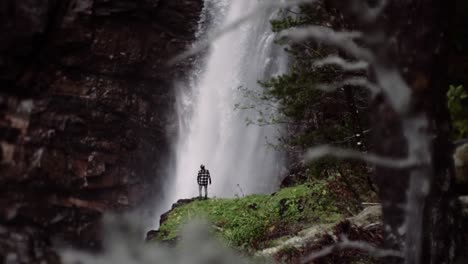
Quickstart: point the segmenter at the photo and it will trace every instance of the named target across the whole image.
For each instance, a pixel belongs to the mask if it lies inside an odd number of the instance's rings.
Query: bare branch
[[[319,60],[314,63],[314,66],[318,67],[322,67],[328,65],[335,65],[341,68],[342,70],[347,71],[360,71],[367,70],[369,66],[368,62],[363,61],[351,62],[347,61],[342,58],[338,56],[329,56],[323,59]]]
[[[334,46],[348,53],[358,59],[366,61],[371,64],[375,64],[376,81],[386,97],[394,109],[401,114],[405,113],[408,109],[410,98],[410,90],[408,86],[397,69],[390,67],[385,67],[383,63],[378,62],[370,49],[363,48],[356,44],[354,39],[363,37],[362,32],[345,32],[347,31],[337,32],[329,28],[321,26],[308,26],[308,27],[288,29],[280,33],[279,37],[285,37],[294,42],[299,42],[312,39]]]
[[[410,102],[411,96],[411,90],[407,84],[404,80],[397,68],[387,68],[380,65],[376,65],[375,70],[376,75],[378,84],[382,89],[385,95],[388,99],[393,108],[400,114],[405,114],[408,110]]]
[[[313,160],[327,156],[332,156],[338,158],[345,159],[349,159],[360,160],[371,164],[389,167],[392,168],[409,168],[418,164],[416,162],[413,158],[409,157],[405,159],[397,159],[382,157],[374,154],[364,153],[359,151],[335,147],[327,145],[322,145],[310,149],[305,155],[305,159],[309,161]]]
[[[341,49],[346,52],[355,57],[359,59],[365,60],[370,62],[374,60],[374,56],[370,50],[360,47],[355,43],[353,39],[362,38],[363,34],[361,32],[347,31],[338,32],[326,27],[322,26],[308,26],[306,27],[298,28],[294,28],[282,31],[279,35],[280,38],[284,37],[294,42],[299,42],[304,41],[310,39],[314,39]]]
[[[271,8],[286,8],[299,5],[301,4],[310,3],[310,4],[315,2],[318,0],[294,0],[290,1],[281,0],[277,1],[266,1],[261,5],[242,17],[225,26],[225,27],[196,43],[188,50],[178,55],[174,58],[169,61],[169,65],[173,65],[176,63],[195,55],[199,53],[210,46],[215,40],[224,35],[240,27],[241,25],[258,16],[258,13],[266,9]]]

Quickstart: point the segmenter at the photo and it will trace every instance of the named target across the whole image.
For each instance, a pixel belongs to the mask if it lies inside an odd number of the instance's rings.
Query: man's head
[[[206,167],[202,164],[201,163],[200,167],[203,171],[205,168]]]

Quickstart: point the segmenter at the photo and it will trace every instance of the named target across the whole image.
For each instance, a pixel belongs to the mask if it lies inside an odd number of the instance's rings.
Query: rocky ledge
[[[266,259],[273,263],[299,263],[306,261],[305,263],[375,263],[384,255],[391,258],[400,256],[401,252],[383,248],[384,242],[384,229],[382,225],[382,207],[377,204],[368,206],[358,213],[347,217],[343,216],[329,218],[323,217],[326,212],[310,211],[314,216],[304,223],[301,229],[289,228],[287,226],[294,226],[295,222],[279,221],[279,225],[275,225],[277,213],[281,213],[282,204],[287,204],[286,212],[292,213],[296,209],[303,208],[295,212],[301,217],[293,219],[300,222],[307,218],[308,210],[304,205],[313,206],[324,202],[328,195],[318,197],[312,193],[301,193],[301,186],[282,189],[269,197],[265,195],[256,195],[235,199],[214,199],[204,200],[195,198],[180,200],[167,212],[161,217],[160,230],[153,230],[147,233],[147,241],[156,242],[172,247],[178,248],[185,239],[187,234],[178,232],[181,223],[188,219],[197,219],[197,213],[202,213],[209,221],[210,232],[215,231],[229,246],[234,246],[236,250],[260,260]],[[268,227],[264,229],[265,233],[260,239],[267,239],[257,248],[252,248],[255,236],[254,232],[247,232],[245,239],[248,244],[234,244],[235,237],[228,235],[235,233],[239,235],[244,234],[239,229],[249,229],[248,225],[255,225],[255,221],[260,221]],[[459,199],[464,218],[463,223],[465,233],[468,226],[468,196],[461,196]],[[290,216],[282,214],[279,218],[285,220]],[[311,203],[306,203],[304,199],[312,199]],[[268,214],[269,209],[273,209],[274,214]],[[329,204],[325,210],[329,210],[333,205]],[[278,233],[279,228],[284,231]],[[279,195],[281,199],[274,198]]]

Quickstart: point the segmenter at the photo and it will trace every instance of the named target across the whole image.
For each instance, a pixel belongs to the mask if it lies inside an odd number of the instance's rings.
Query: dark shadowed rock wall
[[[168,155],[167,128],[174,102],[173,81],[184,77],[190,65],[189,61],[173,67],[166,67],[167,60],[184,49],[193,41],[202,4],[200,0],[1,0],[0,6],[0,262],[14,260],[10,263],[39,263],[43,258],[53,262],[57,259],[50,249],[52,242],[59,241],[85,248],[98,248],[99,220],[103,212],[133,209],[158,194],[164,177],[163,166]]]

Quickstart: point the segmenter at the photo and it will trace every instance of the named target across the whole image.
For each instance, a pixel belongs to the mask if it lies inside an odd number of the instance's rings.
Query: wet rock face
[[[453,159],[455,168],[455,180],[457,191],[462,194],[467,195],[468,193],[468,148],[467,139],[466,139],[455,142],[455,150],[453,155]]]
[[[0,137],[0,229],[6,235],[13,229],[33,228],[28,237],[50,247],[55,239],[87,248],[96,246],[100,218],[103,212],[124,210],[134,208],[159,193],[158,184],[163,178],[163,168],[168,152],[168,132],[174,99],[173,82],[184,78],[191,62],[181,63],[174,67],[166,66],[167,60],[182,51],[193,41],[202,4],[201,0],[174,1],[167,0],[6,0],[0,2]],[[13,246],[6,251],[0,242],[0,258],[15,250]],[[44,232],[46,236],[31,235]]]

